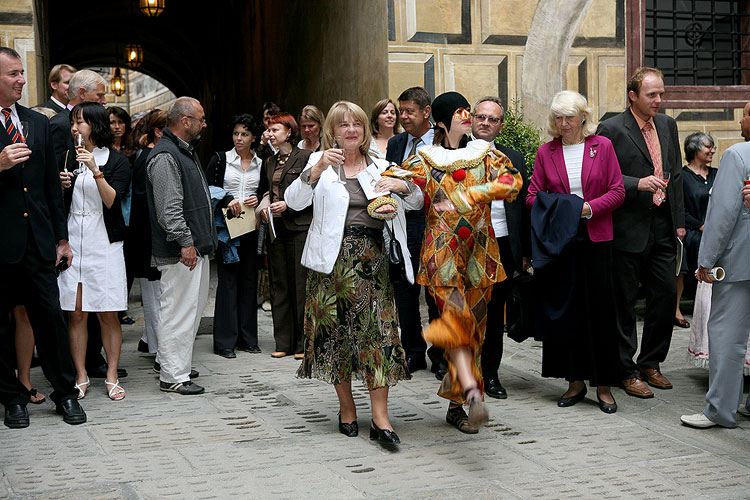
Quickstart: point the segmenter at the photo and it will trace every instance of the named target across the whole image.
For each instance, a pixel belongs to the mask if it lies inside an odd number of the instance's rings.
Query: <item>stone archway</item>
[[[593,0],[539,0],[530,28],[524,54],[522,76],[522,100],[527,118],[537,124],[545,124],[552,98],[555,94],[564,88],[564,76],[570,50],[579,28],[589,9]]]

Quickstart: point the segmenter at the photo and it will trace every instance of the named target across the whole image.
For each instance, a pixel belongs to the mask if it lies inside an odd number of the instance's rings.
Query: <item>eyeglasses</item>
[[[490,122],[492,124],[497,124],[501,122],[502,118],[491,116],[490,116],[483,114],[473,114],[472,116],[481,122],[482,121],[486,120]]]
[[[199,119],[195,117],[187,115],[185,115],[185,117],[191,119],[199,121],[203,124],[206,124],[207,122],[205,117]]]

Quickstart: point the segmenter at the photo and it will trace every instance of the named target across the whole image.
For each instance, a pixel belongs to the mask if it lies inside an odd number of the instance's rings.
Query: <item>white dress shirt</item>
[[[496,238],[505,237],[509,235],[506,214],[503,200],[493,200],[491,203],[491,222]],[[496,149],[494,141],[490,141],[489,144],[492,149]],[[471,140],[477,139],[472,133],[471,135]]]
[[[249,167],[243,171],[241,162],[241,158],[237,153],[235,147],[226,153],[226,168],[223,183],[223,188],[231,193],[234,198],[241,203],[247,198],[251,196],[257,195],[257,191],[260,180],[262,162],[257,155],[254,155]]]
[[[568,176],[570,189],[570,193],[578,196],[584,199],[582,187],[582,164],[585,145],[583,142],[579,144],[569,145],[563,145],[563,151],[565,166]]]

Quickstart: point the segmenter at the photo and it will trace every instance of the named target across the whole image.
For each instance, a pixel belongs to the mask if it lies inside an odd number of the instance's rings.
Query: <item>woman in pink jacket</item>
[[[543,346],[542,376],[564,378],[570,383],[568,389],[557,402],[560,407],[571,406],[584,399],[586,392],[585,380],[597,388],[597,397],[600,409],[606,413],[615,413],[617,406],[609,387],[618,381],[617,332],[614,313],[611,277],[612,212],[624,202],[625,194],[620,167],[611,142],[605,137],[594,135],[596,125],[585,97],[573,91],[562,91],[553,98],[548,119],[548,132],[555,138],[539,148],[526,202],[531,210],[539,192],[568,194],[583,199],[580,218],[573,214],[573,224],[578,224],[576,238],[557,260],[557,268],[550,266],[535,274],[547,273],[553,288],[570,287],[567,307],[550,302],[544,288],[540,290],[540,314],[550,327],[545,334]],[[557,279],[562,275],[570,277],[564,281]],[[564,309],[566,313],[559,315],[554,314]]]

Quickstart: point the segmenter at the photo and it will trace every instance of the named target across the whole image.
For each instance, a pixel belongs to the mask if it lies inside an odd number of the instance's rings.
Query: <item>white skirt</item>
[[[127,284],[122,241],[110,243],[108,238],[101,207],[101,202],[95,182],[89,174],[79,175],[74,188],[73,202],[68,220],[69,242],[74,256],[71,266],[59,275],[58,282],[61,308],[66,311],[75,311],[78,284],[81,283],[82,295],[82,312],[98,312],[121,311],[127,309]],[[82,199],[85,193],[88,199]]]

